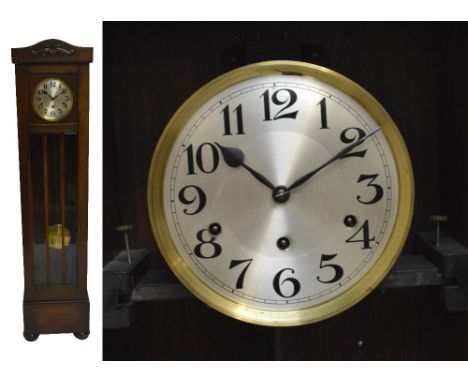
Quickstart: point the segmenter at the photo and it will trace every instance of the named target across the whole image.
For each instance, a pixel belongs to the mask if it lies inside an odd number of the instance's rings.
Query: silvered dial
[[[320,312],[324,304],[351,294],[350,289],[362,288],[360,298],[369,292],[369,285],[362,287],[360,280],[367,278],[384,253],[388,252],[399,210],[399,180],[398,167],[385,130],[358,101],[335,87],[311,77],[288,74],[270,74],[255,76],[228,86],[208,98],[177,126],[177,134],[165,151],[161,187],[164,222],[171,244],[160,234],[159,241],[166,258],[181,280],[197,295],[220,310],[246,321],[276,325],[296,324],[313,321],[344,309],[338,305]],[[152,182],[155,178],[150,175],[150,214]],[[353,297],[346,297],[348,306],[355,302]],[[385,267],[392,263],[387,257]]]
[[[73,94],[69,86],[63,79],[57,78],[47,78],[40,81],[35,87],[33,92],[32,105],[34,110],[38,116],[47,121],[58,121],[66,117],[71,111],[73,104]]]

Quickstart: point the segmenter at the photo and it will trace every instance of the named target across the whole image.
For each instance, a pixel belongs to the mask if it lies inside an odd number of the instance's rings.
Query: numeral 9
[[[178,196],[181,203],[187,205],[191,205],[197,201],[198,201],[198,205],[193,212],[188,212],[187,208],[182,211],[187,215],[194,215],[200,212],[205,207],[206,203],[206,195],[203,190],[199,187],[194,185],[190,185],[183,187],[180,191]],[[194,193],[189,191],[193,189],[197,195],[193,195],[191,199],[189,195]],[[186,196],[188,192],[189,196]]]

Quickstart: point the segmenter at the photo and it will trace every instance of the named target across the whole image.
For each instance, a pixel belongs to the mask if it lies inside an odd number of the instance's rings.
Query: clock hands
[[[322,169],[335,161],[335,160],[343,158],[343,156],[347,154],[356,147],[360,145],[366,141],[370,137],[379,131],[382,128],[376,128],[355,142],[349,145],[344,148],[331,158],[320,166],[303,176],[298,179],[288,187],[288,192],[296,188],[304,183],[310,179],[314,175]]]
[[[215,143],[220,149],[224,159],[227,165],[231,167],[237,167],[242,166],[248,171],[260,182],[272,190],[275,190],[276,188],[267,178],[244,163],[244,153],[240,149],[232,147],[223,146],[215,142]]]

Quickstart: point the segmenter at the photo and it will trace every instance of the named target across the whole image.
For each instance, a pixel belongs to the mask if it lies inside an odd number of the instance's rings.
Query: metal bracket
[[[104,329],[121,328],[129,327],[135,321],[135,308],[134,303],[149,301],[168,301],[193,299],[194,297],[175,277],[169,270],[158,270],[150,269],[147,249],[131,250],[132,263],[129,264],[127,251],[122,251],[104,267]],[[435,246],[435,232],[423,232],[416,235],[420,243],[418,254],[400,256],[391,271],[379,286],[381,291],[390,288],[436,286],[442,286],[445,293],[445,301],[448,311],[468,311],[468,249],[444,233],[440,233],[440,246]]]
[[[105,329],[128,327],[135,321],[135,310],[134,303],[131,299],[132,292],[137,284],[149,268],[149,263],[148,250],[144,249],[135,249],[130,251],[132,262],[128,262],[128,254],[127,250],[122,251],[117,254],[114,259],[105,265],[103,272],[103,325]]]
[[[443,232],[440,232],[440,242],[438,246],[435,239],[434,232],[421,232],[417,234],[419,241],[420,251],[439,269],[444,281],[444,287],[445,302],[446,306],[449,311],[468,311],[468,248],[452,238]]]

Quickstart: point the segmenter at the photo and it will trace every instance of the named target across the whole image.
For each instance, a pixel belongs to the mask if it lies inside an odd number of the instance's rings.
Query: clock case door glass
[[[33,243],[32,252],[34,269],[33,274],[35,285],[48,285],[75,284],[77,280],[77,184],[77,135],[61,133],[59,134],[30,134],[31,162],[35,168],[31,173],[33,209]]]

